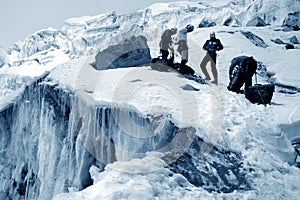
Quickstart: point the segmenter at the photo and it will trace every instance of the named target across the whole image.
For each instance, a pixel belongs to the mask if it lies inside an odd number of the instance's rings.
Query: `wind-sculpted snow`
[[[23,59],[36,53],[53,49],[61,49],[66,52],[70,51],[73,56],[88,55],[92,53],[108,39],[117,35],[122,38],[122,34],[131,35],[141,34],[140,29],[145,30],[150,29],[152,37],[158,37],[165,27],[184,27],[188,22],[197,26],[205,20],[210,21],[211,24],[233,26],[244,26],[249,22],[260,17],[266,24],[277,25],[282,25],[284,19],[289,13],[299,11],[300,7],[298,0],[267,0],[245,1],[233,1],[215,2],[211,5],[201,2],[198,3],[194,2],[167,3],[156,4],[145,9],[137,11],[133,13],[120,15],[115,12],[107,13],[92,17],[88,16],[66,20],[65,26],[60,30],[56,30],[52,28],[40,31],[26,38],[22,44],[17,44],[18,48],[13,47],[14,50],[10,52],[16,54],[19,59]]]
[[[21,51],[23,57],[29,57],[34,54],[38,52],[45,51],[51,49],[51,48],[58,49],[68,50],[70,43],[68,42],[70,42],[62,32],[58,30],[52,29],[47,29],[38,32],[31,36],[25,39],[24,44]]]

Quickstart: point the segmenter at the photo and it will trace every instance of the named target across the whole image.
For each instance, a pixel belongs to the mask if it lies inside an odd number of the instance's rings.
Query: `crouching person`
[[[256,71],[257,67],[257,62],[251,55],[250,57],[246,56],[240,56],[232,59],[231,64],[229,68],[229,84],[227,88],[229,90],[238,93],[244,93],[244,91],[240,89],[244,84],[244,90],[247,91],[250,85],[251,87],[252,85],[252,78]]]

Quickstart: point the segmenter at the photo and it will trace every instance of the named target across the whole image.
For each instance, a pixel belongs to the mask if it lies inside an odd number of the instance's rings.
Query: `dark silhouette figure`
[[[173,29],[169,29],[165,30],[161,36],[161,40],[159,46],[160,44],[160,51],[162,55],[162,59],[167,59],[169,55],[169,49],[172,52],[174,52],[173,46],[172,35],[175,35],[177,32],[177,28],[171,28]]]
[[[215,32],[211,32],[213,33],[210,33],[210,39],[206,41],[203,47],[204,50],[208,52],[206,54],[205,56],[200,64],[200,67],[202,71],[205,76],[205,80],[211,80],[211,78],[208,72],[207,73],[206,65],[209,63],[207,62],[211,62],[211,68],[214,79],[212,82],[217,84],[218,82],[218,74],[216,66],[216,59],[217,55],[216,51],[219,51],[223,49],[223,45],[221,44],[220,40],[215,37]]]
[[[251,87],[252,85],[252,78],[256,71],[257,67],[257,62],[251,55],[250,57],[246,56],[240,56],[232,59],[231,64],[229,68],[229,77],[230,81],[229,83],[228,90],[233,91],[239,93],[243,93],[243,92],[240,88],[245,84],[244,88],[246,93],[250,85]]]

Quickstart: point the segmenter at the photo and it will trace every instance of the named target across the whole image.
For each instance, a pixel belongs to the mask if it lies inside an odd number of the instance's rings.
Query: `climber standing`
[[[167,59],[169,54],[169,49],[172,53],[174,52],[173,45],[172,35],[175,35],[177,32],[177,28],[173,28],[165,30],[161,36],[161,40],[159,44],[160,48],[160,51],[162,55],[162,59]]]
[[[212,82],[213,83],[217,84],[218,82],[218,74],[216,66],[216,61],[217,55],[216,51],[219,51],[223,49],[223,45],[221,44],[220,40],[216,38],[215,33],[216,32],[211,32],[210,35],[210,39],[206,41],[203,47],[203,50],[207,51],[206,55],[205,56],[200,64],[200,67],[202,71],[205,76],[205,80],[211,80],[210,76],[207,71],[206,66],[209,63],[207,62],[211,62],[211,68],[214,79]]]
[[[189,33],[193,31],[194,30],[194,26],[190,24],[188,24],[185,28],[181,29],[178,33],[178,42],[175,44],[178,44],[178,46],[177,50],[181,56],[181,65],[184,66],[188,61],[188,52],[187,37],[187,33]]]

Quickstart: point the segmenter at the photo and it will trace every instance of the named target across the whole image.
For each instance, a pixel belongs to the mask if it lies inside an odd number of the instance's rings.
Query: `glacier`
[[[89,173],[89,168],[99,162],[99,166],[103,167],[108,163],[118,160],[130,159],[121,155],[117,158],[115,146],[124,147],[126,151],[145,153],[164,145],[173,137],[172,134],[176,134],[178,128],[164,116],[158,116],[151,122],[150,116],[147,118],[142,117],[136,110],[130,110],[130,115],[141,124],[142,130],[135,130],[136,134],[153,131],[158,135],[162,135],[162,137],[155,137],[143,140],[136,137],[126,136],[127,133],[121,128],[118,128],[119,124],[111,122],[116,120],[116,115],[124,116],[128,108],[115,108],[91,105],[80,98],[73,96],[72,92],[61,90],[56,85],[43,83],[39,79],[34,83],[26,87],[18,101],[8,106],[5,110],[1,112],[1,139],[2,143],[1,148],[1,163],[5,163],[5,171],[12,171],[6,175],[12,178],[2,177],[2,198],[9,197],[20,198],[24,196],[29,199],[33,199],[37,197],[41,199],[46,199],[50,196],[61,192],[70,185],[75,186],[80,190],[88,186],[92,183]],[[162,121],[166,121],[164,127],[155,125]],[[157,126],[160,128],[156,132]],[[103,146],[103,150],[98,148]],[[11,172],[17,170],[14,174]],[[97,140],[93,141],[96,136]],[[21,156],[19,152],[23,152]],[[16,172],[20,169],[20,173]],[[125,119],[124,124],[127,124]]]
[[[64,26],[59,30],[52,28],[41,30],[13,45],[7,53],[1,51],[0,83],[1,87],[0,100],[0,149],[0,199],[190,199],[194,198],[215,199],[297,199],[299,195],[299,158],[299,101],[300,83],[298,66],[299,62],[299,44],[293,44],[295,49],[286,50],[285,44],[277,44],[271,41],[279,38],[287,43],[293,37],[300,39],[300,33],[281,26],[288,15],[300,10],[299,0],[230,0],[222,1],[208,0],[196,2],[179,1],[171,3],[159,3],[135,12],[121,15],[115,12],[66,20]],[[152,58],[159,55],[158,43],[163,29],[171,27],[184,27],[188,22],[197,26],[204,21],[213,22],[213,26],[196,29],[189,37],[190,56],[189,65],[200,75],[199,60],[205,53],[200,49],[213,29],[224,45],[224,50],[218,55],[219,86],[200,84],[172,71],[161,71],[148,66],[149,57],[142,66],[96,70],[90,65],[97,60],[98,53],[121,44],[130,37],[142,35],[146,40]],[[241,54],[252,55],[259,61],[258,79],[259,83],[273,82],[277,85],[272,104],[264,106],[251,104],[242,96],[227,91],[228,66],[232,58]],[[268,26],[253,27],[248,24],[259,16]]]

